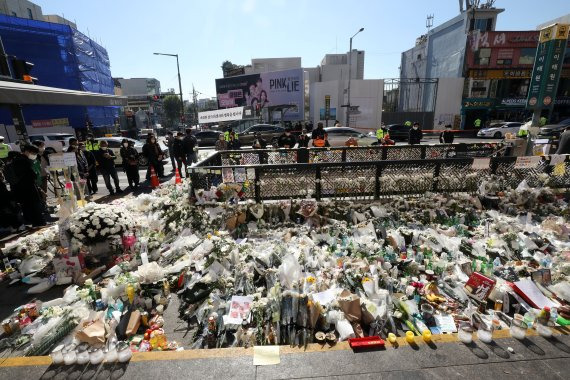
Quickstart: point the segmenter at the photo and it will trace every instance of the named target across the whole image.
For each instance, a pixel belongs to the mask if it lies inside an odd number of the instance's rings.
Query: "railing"
[[[501,190],[517,187],[524,178],[531,187],[547,186],[553,188],[570,188],[570,155],[565,155],[564,171],[549,165],[551,158],[545,157],[535,168],[524,168],[517,164],[517,157],[494,157],[489,159],[488,165],[480,169],[473,166],[474,158],[451,158],[346,162],[328,162],[288,164],[242,165],[222,165],[193,168],[192,183],[194,189],[209,189],[224,182],[245,183],[242,188],[244,198],[250,198],[258,201],[276,199],[303,198],[311,195],[317,199],[353,197],[375,199],[396,195],[415,195],[431,192],[449,193],[454,192],[476,192],[483,180],[492,180],[496,187]]]
[[[495,155],[503,155],[508,145],[503,143],[483,143],[465,144],[406,145],[357,147],[339,147],[319,148],[246,150],[220,151],[198,165],[199,167],[216,166],[275,164],[310,163],[325,162],[329,163],[338,162],[361,162],[385,160],[397,161],[402,160],[413,160],[474,157],[487,157]]]

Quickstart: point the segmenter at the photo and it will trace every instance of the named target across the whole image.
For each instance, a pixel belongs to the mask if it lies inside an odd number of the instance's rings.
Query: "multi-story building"
[[[161,123],[163,112],[161,94],[160,81],[154,78],[114,78],[114,81],[119,85],[115,88],[120,88],[120,91],[123,96],[127,96],[128,100],[128,104],[124,111],[128,114],[132,114],[136,115],[136,125],[140,128],[149,128]]]
[[[539,31],[496,31],[497,16],[505,9],[492,8],[492,1],[474,8],[468,0],[466,10],[461,7],[459,15],[430,30],[418,38],[414,47],[402,53],[401,61],[398,112],[433,113],[435,126],[461,120],[460,124],[465,129],[473,129],[476,118],[482,120],[482,125],[493,120],[523,120],[529,116],[524,106],[538,42]],[[569,52],[567,49],[565,61],[553,114],[554,119],[570,114],[567,107],[570,103],[568,76]],[[537,28],[570,19],[568,15],[542,24]]]
[[[28,0],[0,0],[0,14],[3,14],[16,17],[24,18],[32,20],[44,20],[44,18],[41,7]]]
[[[528,90],[538,43],[539,31],[491,31],[472,33],[469,37],[467,45],[466,64],[466,74],[462,112],[465,116],[466,126],[471,126],[476,118],[489,121],[493,120],[520,121],[529,117],[530,113],[525,108]],[[567,48],[563,68],[552,115],[554,120],[570,114],[570,48]]]
[[[34,64],[31,74],[38,79],[38,84],[52,87],[108,94],[113,94],[113,81],[111,76],[109,56],[104,48],[75,28],[74,24],[58,16],[48,18],[58,23],[45,21],[40,7],[26,0],[0,0],[0,35],[7,55],[30,62]],[[55,128],[71,127],[85,130],[86,126],[99,127],[105,126],[113,127],[118,111],[117,107],[65,106],[39,106],[23,105],[23,113],[29,133],[56,132]],[[11,113],[6,109],[0,107],[0,124],[13,125]]]
[[[461,95],[464,83],[464,69],[467,40],[469,35],[474,31],[495,31],[497,17],[504,9],[494,8],[485,4],[477,8],[467,4],[466,10],[461,5],[460,14],[438,26],[431,29],[424,35],[417,38],[414,47],[402,53],[400,71],[399,101],[398,112],[433,113],[433,125],[447,124],[459,119],[461,104]]]

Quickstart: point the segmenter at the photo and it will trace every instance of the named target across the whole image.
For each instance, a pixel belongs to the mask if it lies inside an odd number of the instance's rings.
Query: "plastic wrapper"
[[[339,334],[339,337],[340,341],[344,341],[350,338],[354,338],[356,336],[353,328],[351,324],[348,320],[344,319],[341,319],[336,321],[335,326],[336,329]]]
[[[140,282],[144,284],[152,283],[164,279],[165,275],[165,272],[163,268],[159,266],[156,262],[151,262],[140,266],[135,274],[139,279]]]
[[[279,268],[279,273],[280,281],[283,287],[288,289],[292,288],[294,283],[298,281],[301,277],[302,269],[297,260],[293,254],[289,254],[283,258],[282,263]]]

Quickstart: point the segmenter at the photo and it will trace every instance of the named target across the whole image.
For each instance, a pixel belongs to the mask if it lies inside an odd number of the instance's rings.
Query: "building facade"
[[[38,84],[53,87],[108,94],[114,94],[108,54],[104,48],[76,29],[66,25],[0,14],[0,34],[7,54],[25,60],[34,64],[32,75],[38,79]],[[37,133],[54,132],[54,130],[46,130],[45,126],[54,125],[53,120],[57,120],[57,126],[61,128],[63,119],[68,127],[84,129],[88,126],[97,127],[112,127],[119,110],[115,107],[53,106],[41,106],[23,105],[23,111],[25,120],[30,134]],[[10,111],[0,107],[0,124],[13,125]]]
[[[0,14],[8,15],[10,16],[29,19],[32,20],[44,20],[44,19],[41,7],[28,0],[0,0]]]
[[[113,78],[115,84],[115,93],[120,92],[122,96],[127,96],[128,100],[128,105],[124,108],[120,119],[122,120],[124,115],[128,116],[132,115],[136,115],[136,124],[137,128],[151,128],[162,123],[163,111],[160,82],[154,78]],[[121,127],[124,128],[124,122],[121,120]]]
[[[521,121],[530,117],[531,112],[525,109],[527,95],[538,43],[539,31],[474,31],[469,36],[467,46],[464,94],[461,111],[464,116],[466,129],[471,127],[476,119],[491,122],[495,120],[516,121]],[[545,112],[544,116],[549,117],[555,121],[564,117],[570,115],[570,48],[567,47],[561,76],[552,115]]]

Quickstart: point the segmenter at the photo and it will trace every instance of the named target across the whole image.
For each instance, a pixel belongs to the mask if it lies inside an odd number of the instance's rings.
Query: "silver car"
[[[497,139],[505,137],[505,134],[510,133],[516,135],[523,123],[519,122],[503,122],[499,123],[493,124],[490,127],[481,129],[477,134],[478,137],[497,138]]]

